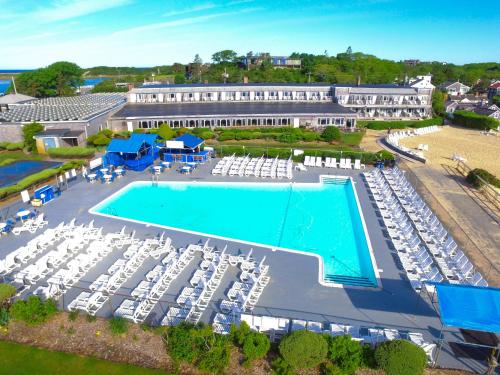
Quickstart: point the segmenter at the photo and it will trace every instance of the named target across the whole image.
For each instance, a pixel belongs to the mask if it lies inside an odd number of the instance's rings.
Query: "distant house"
[[[257,54],[244,57],[241,61],[241,64],[247,67],[252,66],[257,66],[262,65],[263,62],[267,61],[271,63],[275,68],[301,68],[301,58],[293,58],[285,56],[272,56],[268,53],[257,53]]]
[[[408,60],[404,60],[404,64],[407,66],[411,66],[413,67],[418,65],[419,63],[420,65],[420,60],[416,59],[410,59]]]
[[[468,86],[458,81],[456,82],[446,82],[440,85],[439,88],[444,91],[445,91],[449,94],[447,95],[464,95],[472,89]]]
[[[493,118],[499,120],[500,120],[500,111],[497,106],[491,106],[489,107],[478,107],[474,108],[473,112],[477,113],[477,114]]]
[[[487,98],[485,96],[467,95],[449,95],[448,99],[452,102],[457,102],[463,104],[474,104],[482,106],[487,104],[488,102]]]
[[[495,81],[489,86],[488,91],[488,99],[491,100],[495,96],[500,96],[500,81]]]
[[[427,75],[420,75],[415,78],[411,78],[409,81],[409,86],[413,88],[422,89],[435,89],[435,86],[431,83],[432,77],[433,76],[429,74]]]

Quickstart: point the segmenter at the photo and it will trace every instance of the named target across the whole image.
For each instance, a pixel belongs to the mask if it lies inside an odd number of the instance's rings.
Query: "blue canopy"
[[[185,147],[192,149],[194,149],[204,143],[204,140],[193,135],[188,133],[186,133],[176,138],[175,141],[181,141],[183,142]]]
[[[157,134],[149,134],[133,133],[129,139],[113,139],[108,146],[104,160],[106,165],[123,165],[130,169],[138,171],[143,170],[154,162],[158,155],[159,149],[156,147],[155,142],[157,138]]]
[[[155,134],[149,134],[133,133],[129,139],[113,139],[108,146],[107,151],[108,152],[135,153],[139,152],[144,145],[149,146],[154,145],[156,140],[158,136]]]
[[[446,326],[495,333],[500,333],[500,289],[488,287],[479,287],[467,285],[436,283],[436,287],[442,323]]]

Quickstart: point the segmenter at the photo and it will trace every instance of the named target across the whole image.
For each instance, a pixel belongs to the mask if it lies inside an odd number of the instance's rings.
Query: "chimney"
[[[244,76],[243,78],[243,82],[244,84],[248,84],[248,76]]]
[[[129,83],[128,86],[128,91],[130,91],[134,88],[134,84],[133,83]]]

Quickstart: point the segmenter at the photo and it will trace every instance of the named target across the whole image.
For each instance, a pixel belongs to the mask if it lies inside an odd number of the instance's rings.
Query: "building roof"
[[[186,133],[176,138],[175,141],[178,141],[183,142],[184,146],[191,149],[194,149],[204,143],[204,140],[193,135],[188,133]]]
[[[486,107],[474,107],[473,111],[478,114],[481,115],[485,116],[489,116],[497,111],[490,109]]]
[[[403,88],[395,84],[372,84],[356,85],[342,84],[342,85],[323,83],[286,83],[280,82],[276,83],[270,82],[266,83],[217,83],[203,84],[199,83],[191,84],[147,84],[133,89],[132,91],[141,92],[146,92],[151,89],[171,89],[194,88],[232,88],[230,87],[247,88],[272,87],[283,87],[328,88],[354,87],[369,88]]]
[[[500,88],[500,81],[498,81],[493,83],[488,87],[491,88]]]
[[[113,118],[132,118],[155,117],[183,117],[196,116],[203,117],[207,116],[250,115],[275,115],[324,114],[339,114],[354,115],[355,113],[351,110],[333,102],[327,103],[305,103],[283,102],[216,102],[212,103],[182,103],[160,104],[127,104],[123,108],[113,115]]]
[[[83,132],[83,131],[74,130],[66,129],[47,129],[43,131],[38,133],[33,137],[36,138],[54,137],[61,138],[76,138],[80,136]]]
[[[470,88],[470,87],[458,81],[454,82],[448,81],[450,82],[445,82],[438,86],[441,88],[449,89],[450,87],[454,87],[459,89],[462,86],[466,86],[464,87]]]
[[[0,96],[0,104],[15,104],[33,100],[35,100],[35,98],[33,97],[21,94],[6,94],[8,95]]]
[[[405,95],[415,95],[419,92],[416,88],[408,87],[395,86],[373,87],[355,86],[350,88],[350,93],[355,94],[368,94],[385,95],[383,94],[390,95],[396,94]]]
[[[29,101],[25,103],[9,107],[9,110],[0,113],[0,121],[11,122],[31,122],[36,121],[40,122],[69,121],[78,121],[87,120],[103,113],[105,113],[116,107],[125,103],[127,97],[123,94],[115,93],[103,93],[99,94],[91,94],[69,97],[55,97]]]

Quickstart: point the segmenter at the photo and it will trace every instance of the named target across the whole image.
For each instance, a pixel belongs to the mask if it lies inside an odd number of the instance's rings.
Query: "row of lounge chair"
[[[354,159],[354,164],[350,158],[340,158],[338,164],[336,158],[326,157],[324,161],[321,157],[308,156],[306,155],[304,159],[304,166],[315,167],[337,168],[344,169],[354,169],[358,170],[366,168],[365,164],[361,164],[361,159]]]
[[[418,290],[424,286],[431,290],[433,286],[423,282],[441,282],[446,280],[452,283],[463,283],[481,286],[488,285],[479,272],[474,272],[474,267],[440,222],[415,191],[398,168],[382,171],[376,169],[364,175],[381,213],[388,233],[396,250],[401,263],[413,288]]]
[[[238,282],[233,282],[231,287],[227,293],[228,299],[222,300],[219,307],[221,312],[216,314],[213,323],[214,332],[222,334],[229,334],[231,324],[239,323],[242,313],[249,312],[253,310],[265,288],[270,283],[270,278],[267,274],[270,266],[264,264],[265,256],[258,263],[253,259],[250,252],[245,258],[240,258],[238,261],[241,272]]]
[[[411,130],[404,130],[391,133],[387,135],[385,139],[387,143],[388,143],[397,149],[401,151],[409,154],[414,155],[420,158],[424,158],[423,152],[418,152],[411,149],[400,144],[399,141],[402,139],[414,136],[430,134],[442,130],[439,126],[433,125],[435,126],[424,127]],[[418,149],[422,151],[427,151],[429,146],[425,145],[419,145]]]
[[[264,156],[257,158],[252,158],[248,155],[243,157],[236,157],[234,155],[225,157],[218,162],[212,171],[212,175],[233,176],[250,176],[268,178],[276,178],[280,179],[284,178],[293,179],[293,163],[291,159],[286,160],[278,159],[278,157],[272,159],[264,158]]]

